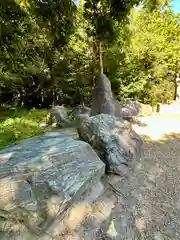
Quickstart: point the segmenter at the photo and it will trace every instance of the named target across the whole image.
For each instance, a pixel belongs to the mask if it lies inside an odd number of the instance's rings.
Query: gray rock
[[[164,240],[164,239],[163,235],[159,232],[155,232],[154,235],[153,240]]]
[[[140,104],[138,102],[129,100],[126,100],[124,106],[122,108],[122,114],[124,119],[130,119],[139,115],[140,111]]]
[[[52,226],[54,221],[61,221],[71,207],[71,205],[80,199],[81,195],[96,183],[104,173],[105,167],[104,163],[100,160],[94,150],[85,142],[73,139],[63,134],[57,132],[53,132],[25,140],[17,144],[10,145],[0,152],[0,232],[5,232],[2,221],[12,221],[22,223],[31,231],[37,234],[42,234]]]
[[[80,138],[89,143],[97,152],[100,157],[105,163],[108,171],[111,172],[122,175],[126,174],[129,165],[132,161],[141,157],[142,140],[137,133],[132,130],[130,123],[127,122],[117,117],[105,114],[102,114],[92,117],[80,122],[77,130],[79,134]]]
[[[105,100],[101,102],[103,103],[102,104],[100,109],[99,114],[104,113],[104,114],[108,114],[113,116],[122,117],[122,111],[121,106],[118,100],[112,99],[114,98],[109,98],[109,96],[105,93],[103,98],[101,98]]]
[[[72,116],[75,118],[81,118],[79,119],[85,118],[90,116],[90,111],[92,110],[84,105],[80,105],[76,107],[72,110]]]
[[[153,111],[151,106],[147,104],[143,104],[136,101],[126,100],[122,108],[122,113],[123,119],[129,120],[134,118],[136,117],[143,116],[152,115],[152,113]]]
[[[171,223],[168,225],[167,226],[165,229],[165,232],[166,236],[167,236],[171,239],[175,239],[176,235],[176,226],[172,226],[174,225]]]
[[[92,95],[92,99],[91,116],[95,116],[102,113],[120,117],[122,116],[121,106],[119,102],[120,101],[115,100],[112,95],[111,86],[109,79],[103,74],[100,74],[99,76],[95,78],[95,83]]]
[[[56,125],[57,123],[57,126],[63,127],[67,127],[72,125],[72,122],[70,120],[66,110],[63,106],[55,106],[50,110],[50,114],[48,116],[48,122],[52,122],[54,117],[55,121]]]
[[[122,107],[119,101],[115,99],[112,100],[112,101],[114,104],[114,110],[112,115],[111,113],[111,115],[119,117],[122,117]]]

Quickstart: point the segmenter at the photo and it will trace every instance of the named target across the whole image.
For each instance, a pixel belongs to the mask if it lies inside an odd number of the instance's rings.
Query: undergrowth
[[[0,149],[1,149],[7,145],[26,138],[39,135],[45,132],[43,128],[42,130],[39,126],[40,121],[41,122],[45,122],[48,111],[49,110],[30,109],[32,110],[22,109],[13,108],[9,108],[7,109],[0,109]]]

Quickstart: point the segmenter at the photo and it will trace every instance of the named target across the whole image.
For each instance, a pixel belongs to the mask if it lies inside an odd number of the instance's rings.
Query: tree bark
[[[102,44],[100,40],[99,45],[99,61],[100,73],[103,73],[103,62],[102,49]]]

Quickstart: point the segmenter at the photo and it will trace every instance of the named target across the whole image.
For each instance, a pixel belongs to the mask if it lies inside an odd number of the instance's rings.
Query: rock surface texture
[[[129,123],[117,117],[105,114],[99,114],[99,115],[85,119],[85,120],[80,122],[77,130],[81,139],[89,143],[96,151],[100,157],[105,163],[108,171],[117,174],[122,175],[126,174],[129,165],[132,161],[141,157],[142,140],[136,132],[134,132]]]
[[[85,118],[90,116],[91,109],[89,108],[84,105],[80,105],[76,107],[72,110],[72,115],[75,119],[79,118],[82,119],[80,118]]]
[[[91,116],[94,116],[102,113],[120,117],[122,116],[121,106],[118,100],[115,100],[112,95],[111,86],[109,79],[103,74],[100,74],[99,76],[95,78],[95,83],[92,95],[92,99]]]
[[[135,117],[144,116],[152,115],[152,108],[151,106],[147,104],[143,104],[136,101],[126,100],[123,106],[122,107],[122,116],[123,118],[128,120],[131,119]]]
[[[51,132],[40,136],[31,138],[9,146],[0,152],[0,239],[15,239],[10,234],[16,234],[17,228],[13,226],[18,226],[22,225],[20,232],[24,228],[33,234],[29,238],[22,232],[22,239],[41,239],[40,235],[48,237],[43,239],[50,239],[53,234],[53,223],[56,222],[60,223],[63,218],[74,203],[80,199],[82,194],[88,189],[92,187],[101,177],[104,173],[105,169],[105,165],[98,157],[94,150],[86,143],[82,141],[76,140],[57,132]],[[7,233],[10,237],[6,238]]]
[[[138,115],[140,112],[140,105],[139,103],[135,101],[127,100],[122,108],[122,114],[124,119],[130,119],[134,117],[138,116]]]
[[[68,127],[72,125],[72,123],[69,118],[67,112],[67,110],[62,106],[54,106],[50,111],[50,113],[48,115],[48,119],[47,119],[49,123],[53,122],[53,117],[55,121],[55,123],[58,125],[56,126],[63,127]]]

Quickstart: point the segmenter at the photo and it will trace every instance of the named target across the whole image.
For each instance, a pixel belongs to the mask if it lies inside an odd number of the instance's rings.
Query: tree
[[[66,43],[67,45],[68,39],[69,37],[72,32],[73,26],[74,15],[76,8],[76,7],[73,1],[69,0],[52,0],[54,1],[48,0],[43,1],[35,0],[29,0],[30,12],[34,14],[36,16],[37,22],[40,26],[46,29],[46,33],[48,38],[53,42],[53,46],[56,47],[63,47]]]
[[[116,39],[118,30],[118,22],[122,22],[127,20],[127,17],[130,10],[134,5],[139,3],[141,1],[137,0],[130,0],[126,1],[122,0],[111,0],[110,2],[107,0],[106,1],[100,0],[86,0],[84,4],[84,16],[88,23],[87,26],[87,32],[89,36],[93,38],[94,43],[93,47],[94,51],[94,59],[99,59],[99,68],[100,72],[103,72],[103,50],[102,50],[105,44],[110,43],[112,44]]]
[[[21,102],[24,104],[34,99],[34,103],[40,103],[53,89],[55,82],[55,78],[52,73],[54,65],[57,63],[60,56],[63,52],[64,47],[68,44],[69,38],[73,29],[73,19],[76,8],[73,2],[69,0],[63,1],[46,1],[16,0],[18,1],[10,0],[6,1],[2,0],[0,4],[0,61],[0,78],[1,96],[3,93],[3,98],[9,98],[7,94],[12,94],[13,101]]]
[[[175,73],[180,70],[177,61],[179,50],[179,15],[172,14],[166,1],[146,0],[142,1],[136,0],[81,0],[77,7],[72,0],[53,1],[49,0],[42,1],[38,0],[2,0],[0,4],[0,91],[1,102],[9,101],[33,107],[42,106],[46,107],[56,101],[73,105],[83,101],[90,102],[93,76],[97,70],[106,73],[111,80],[113,92],[118,99],[122,100],[127,97],[154,104],[159,100],[164,102],[173,98]]]
[[[160,7],[160,8],[164,7],[163,8],[169,5],[169,0],[144,0],[143,3],[143,9],[147,12],[151,13],[152,12],[158,8]]]
[[[117,76],[121,84],[121,93],[130,97],[139,99],[146,103],[156,104],[158,101],[162,102],[166,102],[174,98],[175,77],[175,73],[177,70],[177,61],[179,54],[180,48],[178,43],[180,39],[179,15],[174,14],[168,7],[163,10],[158,8],[152,12],[144,13],[143,9],[131,14],[130,35],[131,35],[129,43],[126,48],[125,53],[126,56],[123,67],[119,67],[119,76]]]

